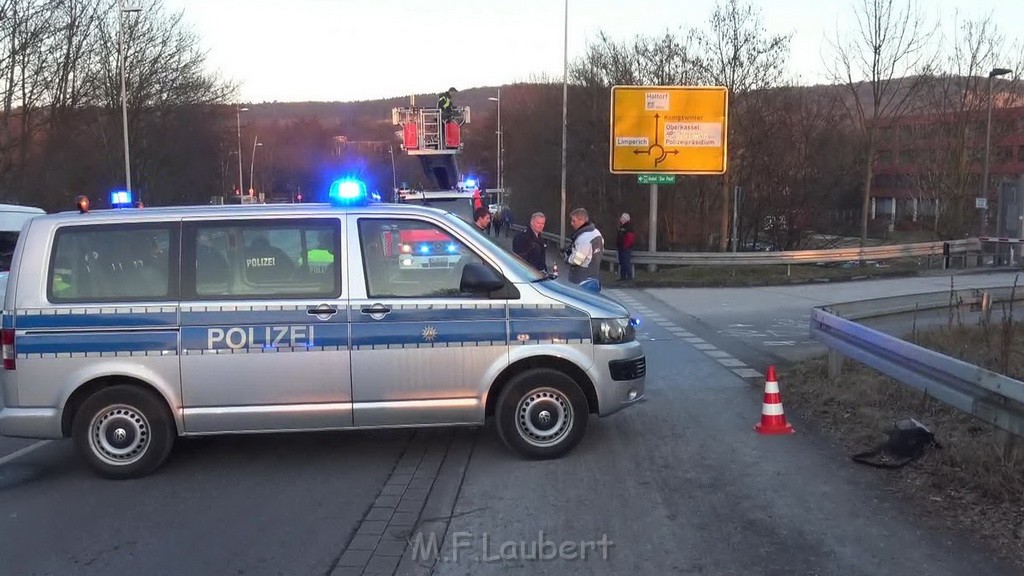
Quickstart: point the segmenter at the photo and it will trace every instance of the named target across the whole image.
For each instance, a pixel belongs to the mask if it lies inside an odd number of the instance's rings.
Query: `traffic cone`
[[[775,366],[769,366],[767,372],[761,420],[754,428],[759,434],[793,434],[794,430],[785,417],[775,370]]]

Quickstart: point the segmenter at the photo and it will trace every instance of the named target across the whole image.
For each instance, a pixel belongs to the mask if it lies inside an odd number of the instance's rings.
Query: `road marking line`
[[[793,341],[763,341],[762,344],[766,346],[795,346],[797,342]]]
[[[738,376],[746,378],[761,378],[763,375],[758,371],[754,369],[750,368],[736,368],[732,371],[738,375]]]
[[[688,337],[683,340],[689,343],[705,343],[706,341],[698,337]]]
[[[711,357],[716,358],[729,358],[730,354],[727,352],[719,350],[705,350],[705,354]]]
[[[718,362],[727,367],[743,367],[748,366],[743,362],[734,358],[717,358]]]
[[[699,350],[716,350],[717,348],[713,344],[705,343],[700,343],[696,344],[693,344],[693,347]]]
[[[0,459],[0,466],[12,461],[21,456],[27,454],[52,442],[51,440],[42,440],[1,458]]]

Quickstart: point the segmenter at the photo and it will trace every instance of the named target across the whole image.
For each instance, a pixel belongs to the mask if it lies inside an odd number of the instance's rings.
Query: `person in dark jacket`
[[[474,212],[474,222],[477,228],[482,232],[490,235],[490,229],[492,217],[490,211],[485,207],[477,207]]]
[[[632,227],[631,218],[628,213],[623,213],[619,218],[620,225],[618,230],[616,247],[619,264],[619,272],[620,280],[624,281],[633,279],[632,257],[632,251],[635,240],[635,234]]]
[[[547,244],[541,236],[546,222],[546,216],[541,212],[537,212],[531,215],[529,227],[513,237],[513,252],[541,272],[547,272],[546,257]]]

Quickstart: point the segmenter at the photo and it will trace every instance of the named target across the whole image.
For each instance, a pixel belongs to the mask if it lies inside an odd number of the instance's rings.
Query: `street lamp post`
[[[503,135],[501,125],[501,105],[500,88],[497,89],[497,97],[490,97],[489,100],[497,103],[497,128],[496,179],[499,197],[498,201],[502,204],[504,190],[503,183],[502,165],[503,143]]]
[[[119,26],[119,54],[121,89],[121,96],[123,127],[124,151],[126,186],[126,191],[130,193],[132,190],[131,183],[129,142],[126,98],[126,81],[125,77],[126,73],[125,61],[126,57],[124,46],[124,33],[123,18],[125,13],[140,12],[141,8],[125,8],[123,0],[119,0],[118,5],[119,10],[118,14]]]
[[[992,114],[992,88],[993,78],[999,76],[1011,73],[1012,70],[1005,68],[993,68],[988,75],[988,105],[985,147],[981,197],[986,199],[983,210],[983,217],[981,229],[981,235],[986,235],[988,226],[988,206],[987,202],[989,183],[989,166]]]
[[[245,107],[240,107],[236,103],[236,116],[237,138],[238,170],[238,194],[242,196],[244,189],[242,167],[241,146],[240,123],[240,112],[250,111]]]
[[[254,171],[255,155],[257,146],[263,146],[263,143],[258,142],[258,134],[254,139],[253,153],[251,158],[250,177],[250,186],[249,190],[251,196],[254,192]]]
[[[393,178],[393,193],[397,192],[397,178],[396,174],[395,161],[393,149],[393,145],[389,145],[389,151],[391,159]]]
[[[568,43],[568,0],[565,0],[564,35],[563,62],[563,84],[562,129],[561,168],[561,198],[560,237],[559,244],[560,248],[564,247],[566,239],[565,233],[566,219],[566,157],[567,135],[567,65]]]

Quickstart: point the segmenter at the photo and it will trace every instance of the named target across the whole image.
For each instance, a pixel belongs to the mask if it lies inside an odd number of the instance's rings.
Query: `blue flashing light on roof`
[[[429,245],[423,244],[425,245],[421,245],[419,249],[422,254],[428,254],[432,251]]]
[[[465,181],[465,187],[470,189],[475,188],[477,184],[475,179],[470,178]]]
[[[353,179],[341,179],[333,182],[330,187],[329,192],[329,199],[331,204],[343,206],[352,206],[365,205],[370,201],[365,184],[359,180]]]
[[[455,244],[448,244],[447,247],[447,252],[450,253],[455,253],[457,252],[457,248]]]
[[[131,207],[133,203],[132,198],[132,194],[130,191],[118,190],[110,193],[110,206],[116,208]]]

